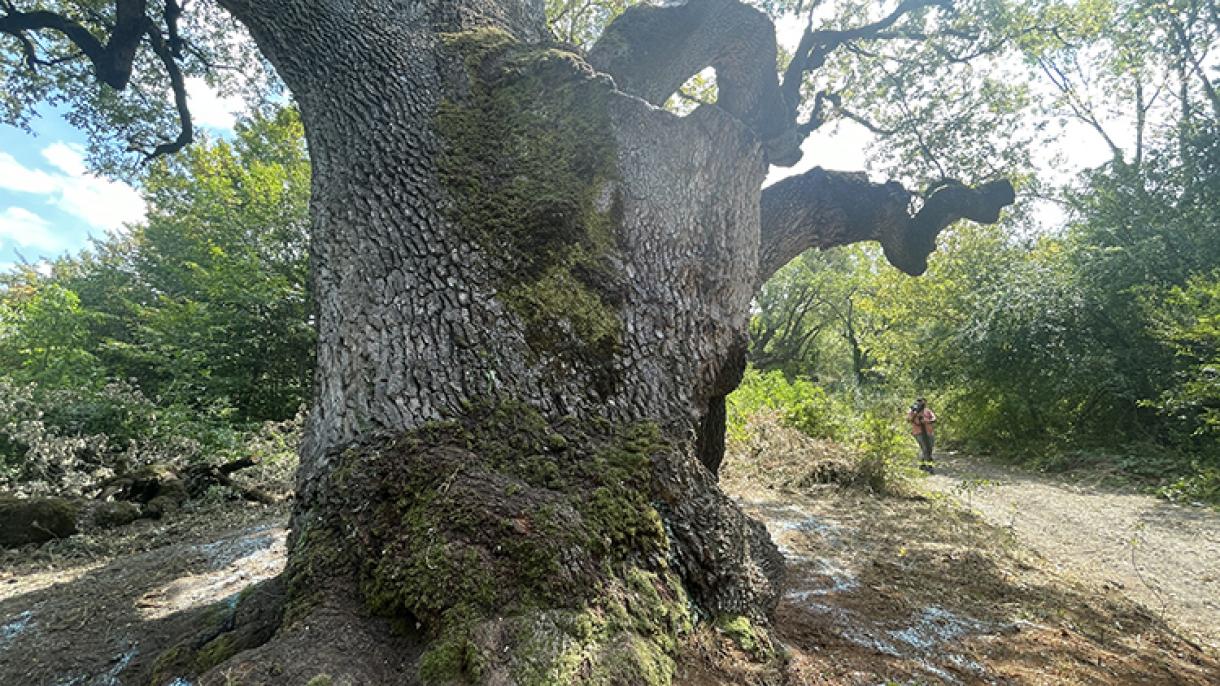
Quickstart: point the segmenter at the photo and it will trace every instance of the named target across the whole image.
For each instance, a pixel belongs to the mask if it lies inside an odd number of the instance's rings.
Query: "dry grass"
[[[941,494],[895,497],[829,484],[822,474],[851,474],[852,456],[831,443],[812,440],[772,423],[763,435],[735,447],[726,460],[724,486],[765,523],[789,561],[788,587],[778,610],[775,634],[789,655],[783,675],[767,683],[810,684],[1151,684],[1167,686],[1205,685],[1220,682],[1220,664],[1215,655],[1182,637],[1153,611],[1127,597],[1120,589],[1087,584],[1065,576],[1005,526],[991,524],[955,498]],[[732,669],[723,664],[733,656],[721,652],[715,679],[705,675],[692,684],[733,683]]]
[[[800,493],[820,485],[833,484],[893,495],[909,495],[915,493],[920,473],[908,455],[871,455],[830,440],[813,438],[783,424],[781,412],[761,412],[748,419],[744,439],[727,441],[726,456],[721,471],[721,481],[728,490],[763,487],[786,493]],[[909,452],[914,453],[914,443]]]

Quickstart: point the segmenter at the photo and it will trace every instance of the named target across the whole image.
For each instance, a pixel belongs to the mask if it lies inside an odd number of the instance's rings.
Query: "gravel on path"
[[[927,479],[929,489],[954,496],[995,525],[1009,527],[1021,542],[1037,551],[1060,572],[1088,584],[1118,590],[1162,615],[1173,626],[1212,648],[1220,648],[1220,512],[1196,506],[1171,503],[1151,495],[1122,491],[1050,475],[1037,474],[967,456],[938,455],[936,474]]]

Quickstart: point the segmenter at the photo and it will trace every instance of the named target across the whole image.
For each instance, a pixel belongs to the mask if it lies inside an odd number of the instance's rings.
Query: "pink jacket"
[[[920,435],[925,433],[929,435],[934,435],[936,416],[929,408],[925,407],[920,414],[912,410],[907,412],[907,420],[912,426],[911,433],[914,435]]]

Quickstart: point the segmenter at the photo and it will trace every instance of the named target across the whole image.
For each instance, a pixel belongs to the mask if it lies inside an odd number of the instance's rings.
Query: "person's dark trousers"
[[[921,466],[927,471],[931,471],[933,458],[934,436],[930,434],[915,434],[915,438],[919,444],[921,451]]]

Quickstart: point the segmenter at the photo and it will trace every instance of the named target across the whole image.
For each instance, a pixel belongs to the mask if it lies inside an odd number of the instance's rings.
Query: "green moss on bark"
[[[316,547],[340,546],[370,609],[423,632],[431,642],[420,662],[420,677],[427,683],[468,683],[508,674],[519,684],[618,683],[668,683],[677,636],[691,628],[689,604],[678,577],[667,567],[668,539],[651,499],[653,456],[673,449],[650,424],[616,427],[606,424],[549,423],[527,405],[503,402],[468,406],[463,417],[428,425],[399,438],[348,450],[341,458],[327,496],[345,504],[325,528],[309,526],[297,544],[309,554],[289,567],[302,573],[318,561],[335,558]],[[304,574],[302,581],[316,582],[319,576]]]
[[[739,648],[756,659],[763,662],[775,659],[775,649],[765,629],[756,626],[747,616],[724,615],[717,618],[714,624],[718,630],[733,640]]]
[[[624,287],[616,266],[614,181],[616,174],[616,148],[606,106],[613,87],[573,53],[553,48],[521,45],[501,30],[480,30],[447,35],[446,44],[464,63],[469,79],[468,91],[440,105],[436,123],[445,145],[438,164],[441,179],[451,196],[450,214],[491,257],[501,286],[498,298],[523,321],[528,344],[541,357],[557,356],[593,368],[611,356],[620,344],[622,324],[618,309]],[[614,382],[603,369],[598,390],[609,393]]]

